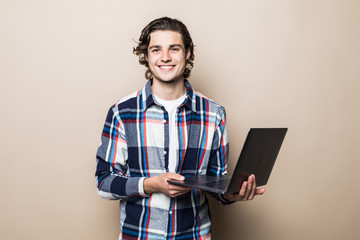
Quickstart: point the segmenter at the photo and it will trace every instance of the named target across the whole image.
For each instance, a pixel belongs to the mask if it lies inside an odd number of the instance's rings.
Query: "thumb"
[[[264,188],[259,188],[261,189],[256,189],[256,195],[263,195],[261,194],[265,193],[266,189]]]
[[[185,177],[179,174],[169,172],[168,174],[167,172],[167,175],[168,179],[179,180],[184,180],[185,178]]]

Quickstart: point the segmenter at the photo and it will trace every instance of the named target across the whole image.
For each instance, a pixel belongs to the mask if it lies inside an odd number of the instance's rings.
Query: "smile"
[[[176,66],[174,65],[161,65],[158,67],[162,70],[167,71],[171,70]]]

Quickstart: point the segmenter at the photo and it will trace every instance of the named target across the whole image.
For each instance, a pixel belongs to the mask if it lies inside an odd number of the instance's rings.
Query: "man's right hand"
[[[184,176],[174,173],[168,172],[163,174],[145,179],[144,182],[144,190],[146,194],[149,194],[157,192],[161,192],[171,197],[176,197],[185,193],[191,190],[193,188],[184,187],[171,184],[167,182],[167,181],[171,179],[176,180],[184,180]]]

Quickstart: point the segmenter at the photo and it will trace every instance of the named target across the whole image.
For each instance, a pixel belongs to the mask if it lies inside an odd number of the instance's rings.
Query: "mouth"
[[[175,65],[158,65],[159,68],[163,71],[172,71],[170,70],[174,69]]]

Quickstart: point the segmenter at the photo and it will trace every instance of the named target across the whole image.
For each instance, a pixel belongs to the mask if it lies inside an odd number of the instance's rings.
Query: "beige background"
[[[227,108],[232,163],[236,160],[248,129],[252,127],[288,127],[289,131],[268,185],[266,194],[252,201],[225,207],[212,203],[213,239],[287,240],[320,239],[360,239],[359,220],[359,186],[358,182],[360,130],[359,90],[360,70],[360,2],[345,0],[297,0],[215,1],[185,0],[181,1],[59,0],[13,0],[0,2],[0,108],[1,160],[0,239],[116,239],[119,231],[118,202],[102,200],[97,196],[94,177],[95,155],[106,113],[110,106],[123,96],[144,86],[144,67],[140,66],[132,52],[141,30],[150,20],[165,15],[178,18],[188,26],[196,46],[195,68],[190,80],[195,88]]]

